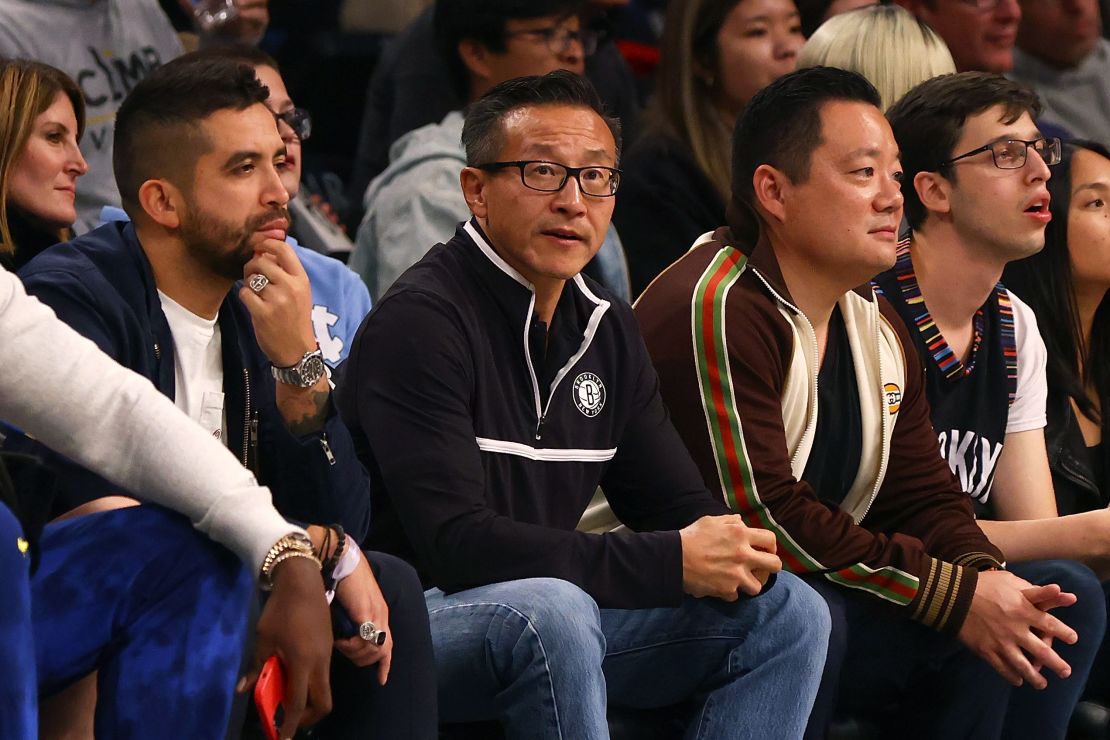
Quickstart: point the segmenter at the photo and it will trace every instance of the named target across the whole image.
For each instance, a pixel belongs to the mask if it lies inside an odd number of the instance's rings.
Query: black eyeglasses
[[[571,44],[576,40],[581,44],[584,56],[591,56],[597,49],[599,37],[595,31],[586,29],[574,31],[562,26],[552,26],[543,28],[527,29],[508,32],[504,36],[527,35],[542,37],[551,52],[556,55],[564,55],[569,49]]]
[[[958,161],[986,151],[991,151],[994,165],[1000,169],[1018,169],[1024,166],[1027,160],[1028,149],[1032,148],[1042,159],[1046,165],[1054,165],[1060,162],[1061,156],[1061,142],[1059,138],[1042,138],[1034,140],[1004,140],[991,143],[955,157],[945,162],[941,163],[940,167],[946,167]]]
[[[307,110],[300,108],[293,108],[281,113],[274,113],[275,119],[282,121],[288,125],[302,142],[306,140],[310,137],[312,129],[312,123],[310,114]]]
[[[622,172],[618,169],[602,166],[572,167],[553,162],[528,160],[520,161],[495,162],[477,165],[477,169],[493,171],[509,168],[518,168],[522,183],[528,188],[543,192],[558,192],[563,188],[570,177],[574,177],[582,193],[596,197],[611,197],[617,192]]]

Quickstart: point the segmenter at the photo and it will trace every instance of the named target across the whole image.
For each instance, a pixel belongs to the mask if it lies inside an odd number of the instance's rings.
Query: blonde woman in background
[[[932,77],[956,72],[955,63],[944,41],[926,24],[901,7],[873,5],[837,15],[824,22],[805,43],[798,57],[797,67],[829,66],[856,72],[867,78],[880,92],[884,112],[914,86]]]

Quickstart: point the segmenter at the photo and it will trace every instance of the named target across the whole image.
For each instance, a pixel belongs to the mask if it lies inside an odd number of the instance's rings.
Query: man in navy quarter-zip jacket
[[[630,308],[579,272],[603,242],[618,185],[618,123],[604,117],[595,90],[577,74],[558,71],[500,83],[469,108],[462,135],[468,165],[461,173],[462,190],[474,217],[399,278],[360,327],[339,386],[339,407],[371,472],[376,507],[369,542],[412,561],[422,574],[435,647],[441,717],[447,721],[500,720],[509,738],[607,738],[606,703],[636,707],[665,706],[692,698],[698,737],[801,736],[826,654],[828,614],[821,600],[794,576],[780,573],[775,540],[767,531],[748,528],[708,491],[661,404],[657,380]],[[599,483],[628,530],[598,535],[574,530]]]
[[[281,179],[286,149],[273,112],[265,105],[268,93],[250,65],[217,56],[185,55],[156,70],[133,89],[117,115],[114,165],[128,222],[111,222],[74,240],[45,250],[20,271],[26,288],[119,363],[147,378],[185,413],[220,440],[272,490],[275,507],[288,518],[332,527],[308,526],[308,534],[324,562],[339,552],[353,553],[345,565],[333,557],[324,577],[360,634],[336,640],[335,647],[346,659],[332,661],[336,709],[327,720],[327,738],[360,737],[371,728],[379,738],[434,738],[436,721],[431,645],[417,577],[410,565],[383,553],[358,554],[370,520],[369,476],[357,458],[351,436],[336,410],[311,321],[311,285],[292,247],[284,241],[288,224],[288,196]],[[51,453],[50,461],[59,472],[60,509],[80,513],[129,504],[143,491],[126,492]],[[337,523],[350,535],[341,551]]]

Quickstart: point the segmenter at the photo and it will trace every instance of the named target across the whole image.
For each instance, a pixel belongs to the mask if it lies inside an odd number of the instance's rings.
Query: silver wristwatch
[[[321,349],[317,348],[304,354],[298,363],[290,367],[281,367],[271,366],[272,374],[275,380],[285,384],[303,388],[309,388],[315,386],[320,379],[325,375],[326,370]]]

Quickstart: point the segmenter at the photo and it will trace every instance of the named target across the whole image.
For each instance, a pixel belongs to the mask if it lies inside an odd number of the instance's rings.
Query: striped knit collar
[[[956,381],[973,373],[985,330],[985,304],[977,310],[973,319],[973,340],[968,362],[964,363],[950,347],[933,320],[922,295],[913,267],[910,246],[913,240],[908,238],[899,242],[896,261],[893,270],[903,298],[912,316],[913,322],[933,360],[946,380]],[[998,305],[1003,354],[1005,359],[1009,390],[1009,400],[1012,405],[1016,392],[1017,358],[1013,311],[1012,304],[1008,292],[999,282],[993,292]]]

